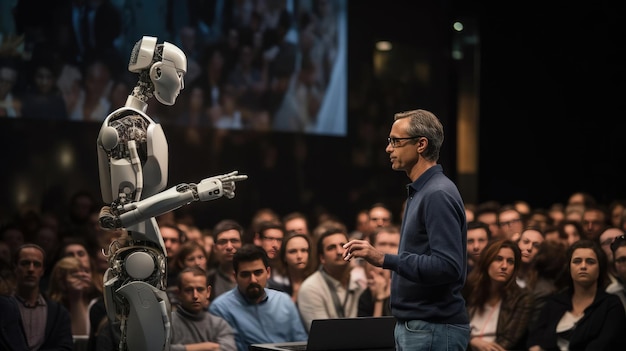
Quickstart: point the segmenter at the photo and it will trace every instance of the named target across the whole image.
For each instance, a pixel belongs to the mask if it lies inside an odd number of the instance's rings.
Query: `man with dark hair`
[[[343,259],[344,250],[343,245],[348,242],[348,235],[344,228],[338,227],[330,227],[320,235],[317,244],[317,253],[321,268],[304,280],[298,293],[297,303],[299,311],[306,328],[309,329],[313,320],[318,319],[343,318],[357,317],[359,297],[365,289],[365,285],[360,285],[357,280],[360,276],[354,273],[354,266]],[[362,273],[363,268],[359,267]]]
[[[30,350],[48,349],[72,351],[74,347],[71,329],[71,322],[69,313],[65,307],[60,304],[46,298],[40,291],[40,280],[44,273],[45,251],[37,245],[28,243],[19,247],[15,254],[15,272],[17,284],[16,291],[13,297],[17,303],[28,344]]]
[[[214,240],[213,251],[212,255],[217,263],[217,266],[209,270],[208,275],[208,283],[212,288],[212,293],[209,298],[211,302],[217,297],[223,293],[230,290],[236,286],[236,281],[233,266],[233,256],[241,247],[243,243],[244,228],[237,221],[229,219],[224,219],[217,223],[212,230]]]
[[[211,291],[211,286],[207,284],[206,272],[201,268],[195,266],[183,269],[178,276],[178,297],[179,305],[173,313],[171,322],[172,332],[170,350],[175,351],[198,350],[209,350],[232,351],[236,350],[234,332],[230,325],[222,318],[208,313],[205,308],[208,302]]]
[[[265,287],[271,271],[267,254],[263,249],[252,244],[246,244],[234,254],[233,263],[237,286],[217,297],[209,306],[209,312],[226,320],[237,332],[235,337],[237,345],[239,351],[247,351],[251,344],[304,341],[308,340],[308,335],[302,323],[296,306],[289,295],[283,292],[271,289]]]

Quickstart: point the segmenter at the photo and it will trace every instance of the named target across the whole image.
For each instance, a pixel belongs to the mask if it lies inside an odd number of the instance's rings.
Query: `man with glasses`
[[[216,224],[212,231],[214,239],[213,254],[217,265],[208,272],[208,283],[212,288],[212,293],[209,298],[210,302],[223,293],[230,290],[236,286],[236,282],[234,274],[233,261],[234,254],[242,247],[242,241],[244,229],[238,222],[230,219],[224,219]]]
[[[457,187],[443,172],[442,166],[437,163],[444,138],[443,125],[433,113],[420,109],[395,114],[386,149],[393,170],[404,171],[411,181],[407,188],[406,210],[401,229],[401,238],[398,254],[383,253],[364,240],[353,240],[343,245],[344,260],[361,257],[372,265],[392,270],[391,287],[391,311],[397,322],[395,329],[396,349],[401,350],[413,350],[416,346],[435,351],[467,349],[470,335],[469,320],[461,290],[465,283],[467,268],[467,227],[464,204]]]
[[[610,244],[613,260],[609,265],[615,269],[616,279],[606,288],[606,292],[617,295],[620,299],[626,311],[626,236],[622,235],[615,238],[613,242]]]
[[[517,241],[520,237],[522,230],[524,226],[521,213],[512,205],[505,205],[499,208],[498,215],[498,222],[500,229],[500,237],[503,238],[514,241]]]

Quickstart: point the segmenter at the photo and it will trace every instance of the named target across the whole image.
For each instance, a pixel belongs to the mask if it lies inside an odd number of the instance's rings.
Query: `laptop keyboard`
[[[287,350],[300,351],[306,351],[307,349],[307,345],[305,344],[298,344],[294,345],[284,345],[281,347]]]

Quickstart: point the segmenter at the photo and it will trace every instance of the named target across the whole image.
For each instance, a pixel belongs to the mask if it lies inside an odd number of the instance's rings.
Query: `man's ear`
[[[268,279],[270,278],[271,274],[271,267],[267,267],[266,270],[267,268]]]
[[[211,296],[212,289],[211,285],[208,285],[207,288],[207,298],[210,298]]]

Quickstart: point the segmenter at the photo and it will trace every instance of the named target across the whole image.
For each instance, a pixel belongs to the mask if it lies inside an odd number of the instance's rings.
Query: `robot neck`
[[[145,113],[147,110],[147,103],[136,97],[132,95],[129,95],[124,106],[133,108],[139,110]]]

